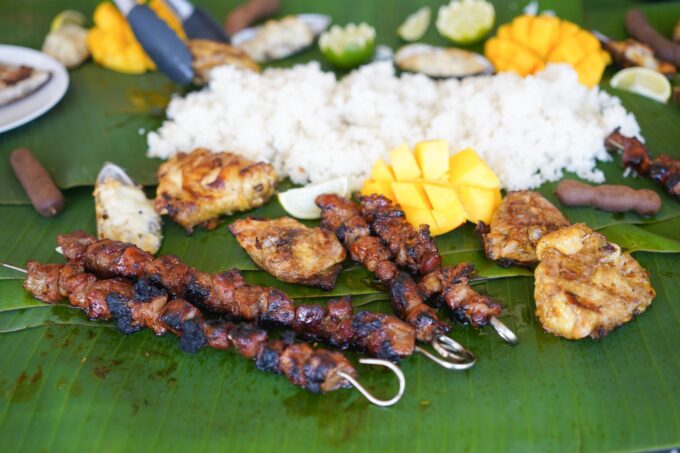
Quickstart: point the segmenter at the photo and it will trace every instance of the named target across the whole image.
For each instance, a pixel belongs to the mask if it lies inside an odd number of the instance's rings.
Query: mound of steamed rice
[[[458,80],[435,81],[423,75],[407,74],[397,77],[391,63],[383,62],[363,66],[338,82],[332,73],[322,72],[316,62],[287,69],[269,69],[260,74],[243,71],[227,66],[214,69],[209,85],[200,91],[172,99],[167,110],[167,119],[157,131],[148,133],[148,156],[168,158],[177,152],[201,147],[216,151],[232,151],[252,159],[272,163],[281,177],[288,176],[295,183],[319,182],[340,176],[349,176],[354,190],[359,188],[377,158],[387,158],[389,150],[404,142],[414,145],[418,141],[443,138],[449,140],[452,154],[469,146],[475,149],[499,176],[504,188],[511,190],[533,188],[545,182],[559,179],[566,170],[593,182],[603,182],[604,176],[595,166],[597,160],[611,159],[603,146],[604,138],[618,126],[625,135],[640,135],[639,127],[633,115],[625,110],[618,99],[596,88],[589,89],[578,83],[576,74],[568,65],[550,65],[543,72],[524,78],[509,73]]]

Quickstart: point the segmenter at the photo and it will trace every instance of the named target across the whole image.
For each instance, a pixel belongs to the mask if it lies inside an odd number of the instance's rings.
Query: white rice
[[[522,78],[510,73],[459,80],[435,81],[423,75],[405,74],[398,78],[390,62],[365,65],[338,82],[332,73],[322,72],[316,62],[288,69],[269,69],[260,74],[243,71],[227,66],[214,69],[209,86],[183,97],[174,97],[167,109],[167,119],[157,131],[148,133],[148,156],[168,158],[177,152],[202,147],[215,151],[232,151],[253,159],[272,163],[281,177],[289,176],[294,183],[320,182],[339,176],[349,176],[353,190],[358,188],[378,158],[387,158],[389,150],[404,142],[414,145],[418,141],[443,138],[449,140],[452,154],[469,146],[475,149],[499,176],[504,188],[511,190],[530,188],[561,178],[565,169],[593,182],[602,182],[605,176],[595,167],[596,161],[611,159],[603,145],[605,137],[618,126],[625,135],[641,135],[634,115],[625,111],[618,99],[596,88],[589,89],[578,83],[576,74],[568,65],[551,65],[538,75]]]

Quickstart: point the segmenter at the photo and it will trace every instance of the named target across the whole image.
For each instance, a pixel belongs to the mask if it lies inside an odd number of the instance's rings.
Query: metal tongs
[[[192,63],[192,56],[187,46],[167,24],[162,20],[145,4],[138,3],[134,0],[114,0],[115,4],[128,21],[136,38],[149,56],[161,71],[169,77],[172,81],[183,85],[191,83],[195,75]],[[182,21],[184,29],[188,37],[194,39],[203,39],[227,43],[229,40],[219,24],[204,10],[193,5],[187,0],[166,0]]]

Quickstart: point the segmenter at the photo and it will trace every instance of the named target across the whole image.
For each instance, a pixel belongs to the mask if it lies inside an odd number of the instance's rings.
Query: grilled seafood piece
[[[289,216],[276,219],[262,220],[248,218],[235,221],[228,227],[240,244],[257,265],[278,279],[287,282],[319,287],[326,290],[332,289],[346,255],[344,248],[333,233],[321,228],[309,228]]]
[[[456,77],[460,78],[493,73],[494,69],[490,61],[481,55],[464,49],[439,47],[423,44],[409,44],[399,49],[394,56],[395,65],[400,69],[405,71],[422,73],[431,77],[440,78]]]
[[[217,226],[218,217],[223,214],[229,215],[235,212],[249,210],[260,206],[267,202],[275,191],[276,175],[274,168],[270,165],[262,162],[256,163],[235,154],[227,152],[212,153],[205,149],[199,148],[189,153],[178,153],[160,166],[158,173],[159,182],[155,204],[157,212],[168,215],[175,221],[184,227],[188,233],[192,233],[195,226],[200,225],[209,230]]]
[[[137,186],[121,168],[111,163],[106,163],[102,168],[97,178],[94,191],[97,232],[100,239],[106,238],[135,244],[142,249],[151,253],[156,253],[160,247],[162,239],[160,215],[155,211],[153,201],[146,198],[141,186]]]
[[[646,310],[656,293],[650,284],[649,275],[629,253],[622,252],[619,246],[609,242],[602,234],[595,232],[583,224],[576,224],[548,234],[539,241],[535,251],[540,262],[535,271],[535,288],[536,314],[544,328],[555,335],[570,339],[580,339],[588,336],[597,339]]]
[[[503,200],[499,208],[493,215],[489,226],[480,221],[477,227],[477,232],[481,237],[487,258],[497,262],[500,266],[507,267],[511,265],[532,266],[537,262],[535,250],[536,245],[543,236],[570,224],[560,211],[537,192],[529,191],[510,192]]]
[[[194,83],[201,85],[209,82],[209,73],[213,68],[224,65],[232,65],[240,68],[257,72],[261,71],[260,66],[254,61],[241,49],[219,42],[201,39],[192,39],[187,42],[187,46],[192,56],[192,66],[195,72]]]

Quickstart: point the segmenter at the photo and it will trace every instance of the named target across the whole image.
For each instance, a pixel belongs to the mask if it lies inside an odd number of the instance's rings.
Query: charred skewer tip
[[[399,387],[397,394],[389,400],[385,400],[379,399],[374,396],[360,383],[353,377],[342,371],[338,371],[337,374],[349,382],[353,386],[370,402],[375,405],[383,407],[388,407],[394,405],[402,398],[405,388],[405,377],[400,368],[393,363],[386,360],[370,358],[362,358],[358,361],[363,364],[384,366],[390,369],[396,376],[398,381]]]
[[[499,319],[494,316],[490,318],[490,323],[495,330],[502,339],[512,346],[516,346],[519,342],[518,338],[514,332],[506,325]]]

